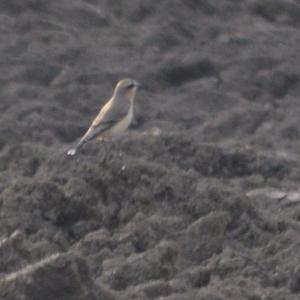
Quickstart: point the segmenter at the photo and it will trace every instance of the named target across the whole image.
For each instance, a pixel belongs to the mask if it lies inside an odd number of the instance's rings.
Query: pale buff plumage
[[[120,135],[126,131],[130,125],[133,120],[134,106],[134,100],[137,88],[141,85],[135,80],[131,79],[124,79],[119,81],[114,90],[112,97],[108,101],[102,108],[97,116],[94,120],[91,125],[87,131],[79,141],[74,148],[70,149],[67,153],[69,155],[75,155],[78,149],[83,145],[89,141],[97,137],[104,136],[115,137]]]

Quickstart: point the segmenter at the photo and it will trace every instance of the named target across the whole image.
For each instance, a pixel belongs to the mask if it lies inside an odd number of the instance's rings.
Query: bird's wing
[[[80,140],[76,147],[76,149],[88,141],[94,138],[103,132],[110,129],[113,126],[127,115],[129,108],[129,103],[127,106],[124,102],[122,105],[117,105],[110,99],[103,107],[96,118],[95,118],[90,127]]]
[[[129,103],[123,102],[121,106],[111,100],[105,104],[101,110],[98,115],[94,120],[91,126],[91,128],[95,129],[100,127],[106,130],[110,128],[125,117],[127,114],[129,110]]]

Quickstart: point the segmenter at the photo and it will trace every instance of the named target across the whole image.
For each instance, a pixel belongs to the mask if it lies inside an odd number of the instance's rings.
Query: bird
[[[136,79],[126,78],[119,81],[116,85],[112,96],[100,110],[98,114],[86,132],[75,146],[67,151],[67,155],[73,156],[84,144],[97,137],[112,137],[110,138],[118,137],[125,132],[133,121],[134,117],[134,102],[137,89],[141,87],[141,85]]]

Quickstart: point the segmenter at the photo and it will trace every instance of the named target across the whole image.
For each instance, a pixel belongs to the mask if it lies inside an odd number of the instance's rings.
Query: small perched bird
[[[134,101],[135,95],[137,90],[140,85],[138,81],[131,79],[123,79],[117,83],[112,96],[108,101],[102,108],[97,116],[94,120],[91,125],[87,131],[79,141],[76,146],[68,151],[67,154],[72,156],[76,154],[77,150],[83,145],[94,138],[102,136],[103,137],[116,137],[122,134],[129,126],[133,120]]]

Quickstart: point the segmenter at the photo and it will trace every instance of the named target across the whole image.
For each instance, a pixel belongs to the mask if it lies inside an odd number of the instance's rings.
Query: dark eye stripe
[[[129,89],[134,87],[134,85],[135,84],[131,83],[127,85],[126,88]]]

